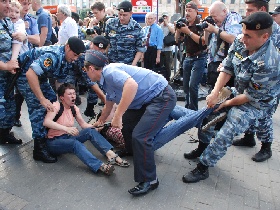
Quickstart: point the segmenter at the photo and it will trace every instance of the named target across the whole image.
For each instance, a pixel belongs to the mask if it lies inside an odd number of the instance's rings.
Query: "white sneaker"
[[[217,104],[221,104],[222,103],[228,99],[230,98],[230,96],[232,93],[231,89],[228,87],[223,87],[220,91],[218,96],[218,100]]]

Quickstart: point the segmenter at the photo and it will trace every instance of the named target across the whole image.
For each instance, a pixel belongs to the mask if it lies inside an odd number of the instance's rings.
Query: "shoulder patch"
[[[48,58],[44,60],[44,66],[47,67],[51,66],[52,65],[52,61],[51,58]]]

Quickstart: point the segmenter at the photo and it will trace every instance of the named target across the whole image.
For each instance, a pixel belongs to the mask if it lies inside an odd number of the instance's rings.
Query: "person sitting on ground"
[[[127,161],[122,159],[112,151],[113,146],[101,135],[99,133],[92,125],[85,122],[82,117],[78,107],[75,104],[76,95],[74,86],[68,83],[64,83],[58,88],[57,93],[61,103],[57,102],[53,102],[54,112],[49,111],[45,117],[44,124],[49,129],[48,134],[47,146],[49,150],[53,155],[57,155],[67,153],[75,153],[78,158],[92,170],[96,172],[100,170],[107,175],[111,175],[114,170],[114,164],[123,167],[127,167],[130,165]],[[107,163],[104,163],[98,159],[91,153],[86,148],[83,143],[89,139],[91,142],[102,155],[106,155],[108,159]],[[74,125],[74,118],[76,118],[78,124],[83,128],[80,132]],[[61,110],[61,106],[63,106],[62,112]]]

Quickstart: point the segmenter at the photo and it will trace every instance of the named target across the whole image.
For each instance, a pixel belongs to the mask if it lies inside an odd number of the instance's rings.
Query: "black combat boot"
[[[21,120],[20,122],[21,112],[21,107],[24,100],[23,96],[19,93],[17,93],[15,94],[16,110],[16,114],[14,126],[21,127],[22,125]]]
[[[34,139],[34,143],[33,158],[35,160],[41,161],[45,163],[53,163],[57,162],[57,158],[50,155],[47,149],[46,145],[46,141],[43,137],[42,139]]]
[[[209,175],[208,166],[206,166],[199,162],[196,168],[190,172],[186,174],[182,177],[183,182],[188,183],[195,183],[205,179],[209,177]]]
[[[258,162],[262,162],[268,159],[272,156],[271,144],[272,144],[271,142],[267,142],[267,143],[262,142],[262,145],[260,151],[253,156],[252,159],[253,161]]]
[[[0,131],[1,129],[0,134],[0,144],[22,144],[22,140],[20,139],[15,138],[13,134],[9,131],[11,131],[11,128],[4,128],[6,129],[1,128]]]
[[[96,114],[94,111],[94,108],[95,104],[91,103],[87,103],[87,106],[85,112],[84,110],[84,115],[88,117],[95,118]]]
[[[254,136],[254,133],[245,133],[244,137],[240,139],[234,140],[232,145],[236,146],[240,146],[253,147],[257,144],[256,143]]]
[[[197,148],[193,150],[189,153],[184,153],[184,157],[187,159],[195,159],[199,157],[200,157],[200,156],[207,147],[209,145],[208,143],[204,143],[200,141],[199,140],[198,148]]]

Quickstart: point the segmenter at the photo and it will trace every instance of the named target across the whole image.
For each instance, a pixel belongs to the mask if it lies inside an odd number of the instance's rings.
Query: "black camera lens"
[[[203,31],[206,27],[207,29],[208,25],[207,22],[203,22],[199,24],[196,24],[196,27],[198,31]]]

